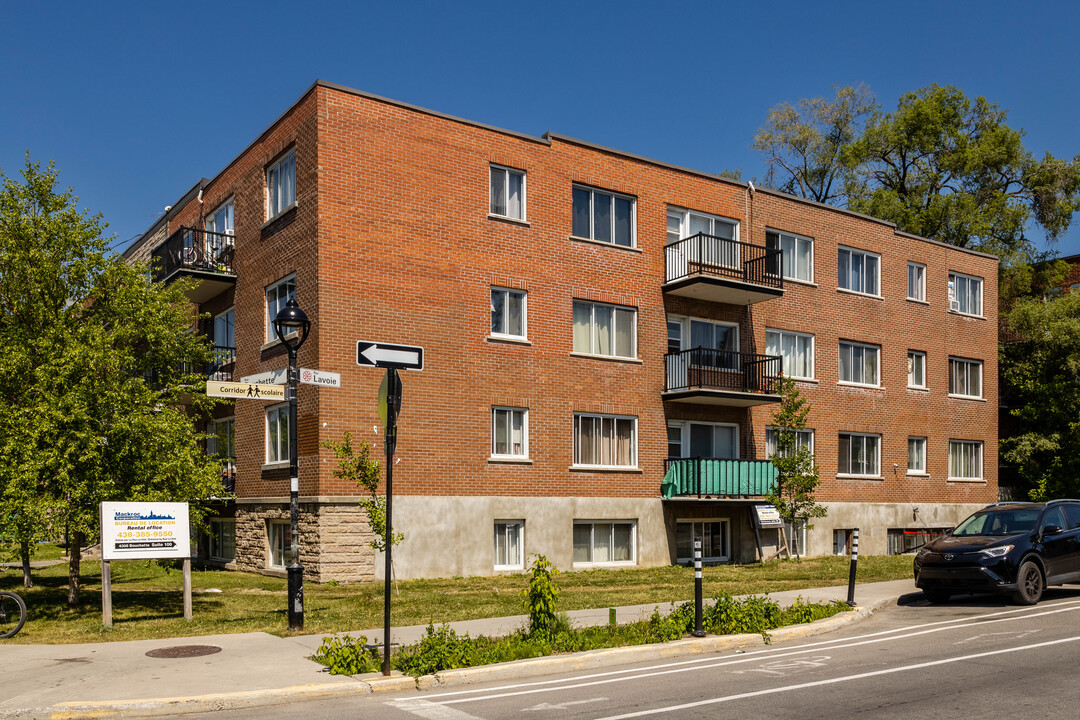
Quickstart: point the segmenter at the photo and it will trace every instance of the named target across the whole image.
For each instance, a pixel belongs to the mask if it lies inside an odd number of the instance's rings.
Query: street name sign
[[[189,559],[191,552],[189,529],[189,509],[187,503],[151,502],[103,502],[100,507],[101,519],[102,560],[145,559]]]
[[[423,348],[416,346],[406,346],[379,342],[357,341],[357,364],[363,366],[405,370],[423,370]]]
[[[315,385],[323,387],[336,388],[341,388],[341,376],[337,373],[305,368],[299,368],[299,382],[303,384]],[[281,385],[287,383],[287,369],[268,371],[240,378],[240,382],[261,385]]]
[[[237,382],[208,381],[206,393],[209,396],[239,399],[282,400],[286,400],[285,385],[270,385],[253,383]]]

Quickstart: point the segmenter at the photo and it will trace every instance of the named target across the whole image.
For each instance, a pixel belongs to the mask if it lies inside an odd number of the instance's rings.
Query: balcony
[[[707,458],[671,458],[665,461],[666,472],[661,487],[661,494],[664,499],[694,498],[699,499],[729,499],[762,498],[774,489],[777,477],[776,467],[769,460],[742,460]]]
[[[780,401],[778,380],[781,370],[781,357],[707,348],[695,348],[665,354],[665,382],[663,399],[699,404],[751,407]]]
[[[235,458],[229,458],[222,467],[222,483],[224,492],[231,495],[235,493],[235,483],[236,475]]]
[[[696,299],[743,306],[783,296],[782,255],[780,250],[745,243],[716,236],[699,233],[665,246],[665,280],[663,291],[669,294]]]
[[[234,236],[185,227],[181,227],[152,252],[152,271],[154,280],[168,282],[184,276],[191,277],[197,280],[197,284],[187,292],[187,296],[193,303],[204,303],[236,284],[236,277],[233,264],[234,252]]]
[[[236,352],[235,347],[218,346],[214,346],[212,356],[207,368],[207,376],[208,380],[217,381],[232,381]]]

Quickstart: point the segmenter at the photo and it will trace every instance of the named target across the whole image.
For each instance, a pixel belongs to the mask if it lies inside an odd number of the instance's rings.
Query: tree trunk
[[[797,562],[801,562],[801,558],[798,543],[798,532],[794,523],[792,523],[792,531],[791,535],[792,539],[792,544],[794,548]]]
[[[69,577],[67,602],[69,607],[75,607],[79,605],[81,597],[80,566],[82,545],[84,538],[83,533],[77,531],[71,533],[68,550],[69,562]]]
[[[24,541],[20,545],[20,556],[22,564],[23,576],[23,584],[24,588],[29,589],[33,587],[33,583],[31,574],[30,557],[30,550],[29,543]]]

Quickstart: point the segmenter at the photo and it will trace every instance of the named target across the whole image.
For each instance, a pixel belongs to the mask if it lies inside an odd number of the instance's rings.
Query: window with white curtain
[[[908,437],[908,474],[926,474],[926,437]]]
[[[291,526],[289,521],[270,520],[267,525],[267,530],[269,550],[268,566],[272,568],[285,568],[292,562],[291,543]]]
[[[795,436],[795,444],[794,451],[805,449],[813,454],[813,447],[814,431],[811,429],[802,429],[798,430],[794,430]],[[773,427],[767,427],[765,436],[766,444],[766,458],[778,454],[778,430]],[[790,454],[790,451],[780,455],[783,456]]]
[[[205,219],[204,227],[206,231],[230,236],[234,234],[234,201],[230,198]]]
[[[982,457],[983,443],[978,441],[950,440],[949,445],[949,478],[959,480],[982,480]]]
[[[572,192],[572,236],[589,239],[626,247],[634,247],[636,243],[635,214],[635,198],[597,189],[574,185]]]
[[[526,216],[525,193],[525,172],[496,165],[490,165],[490,214],[524,221]]]
[[[766,248],[781,250],[783,277],[804,282],[813,282],[813,239],[789,233],[772,230],[766,230]]]
[[[963,397],[982,398],[982,379],[983,361],[949,357],[949,394]]]
[[[527,334],[526,291],[491,287],[491,334],[495,336],[525,339]]]
[[[528,436],[527,409],[506,407],[492,407],[492,438],[491,455],[496,458],[501,457],[524,459],[528,457]]]
[[[879,386],[879,358],[880,350],[879,346],[841,340],[839,344],[839,382],[844,383],[874,386]]]
[[[840,246],[838,253],[838,280],[839,288],[859,293],[878,296],[880,285],[880,256],[874,253]]]
[[[496,521],[494,525],[494,569],[499,570],[516,570],[524,568],[524,521],[519,520],[515,521]]]
[[[983,279],[958,273],[950,272],[948,286],[950,305],[950,311],[964,314],[982,316],[982,289]]]
[[[908,299],[920,301],[925,301],[925,265],[912,262],[908,262],[907,266],[908,270],[908,286],[907,295]]]
[[[265,412],[267,432],[266,457],[266,464],[289,461],[289,406],[287,402],[267,408]]]
[[[814,379],[814,336],[809,334],[771,329],[766,329],[766,354],[782,357],[782,370],[785,376],[800,379]]]
[[[616,563],[633,564],[636,558],[636,521],[591,522],[581,521],[573,521],[573,564],[611,564]]]
[[[839,436],[838,473],[847,475],[876,477],[880,475],[880,435],[841,432]]]
[[[908,350],[908,387],[917,388],[926,388],[925,365],[926,354],[923,351]]]
[[[267,203],[267,219],[272,219],[291,207],[296,201],[296,157],[294,148],[269,166],[266,171]]]
[[[573,351],[579,353],[626,358],[636,358],[636,309],[627,307],[579,300],[573,300]]]
[[[720,217],[669,206],[667,213],[667,242],[669,246],[683,239],[700,234],[708,236],[683,247],[684,259],[709,265],[719,265],[734,268],[740,267],[740,253],[736,242],[738,238],[738,222],[732,219]]]
[[[291,275],[268,287],[265,294],[266,298],[266,342],[272,342],[278,339],[273,323],[279,311],[284,308],[289,299],[296,299],[296,280],[295,275]]]
[[[579,413],[574,413],[574,465],[579,466],[614,467],[636,467],[637,457],[636,417]]]

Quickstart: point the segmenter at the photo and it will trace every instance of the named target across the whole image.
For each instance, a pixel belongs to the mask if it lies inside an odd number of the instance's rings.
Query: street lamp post
[[[303,568],[299,561],[298,492],[298,460],[297,393],[298,383],[297,352],[307,338],[311,324],[306,314],[298,305],[295,298],[290,298],[286,304],[277,314],[273,322],[275,332],[288,351],[289,452],[290,472],[290,507],[291,563],[287,566],[288,584],[288,622],[290,631],[303,630]]]

